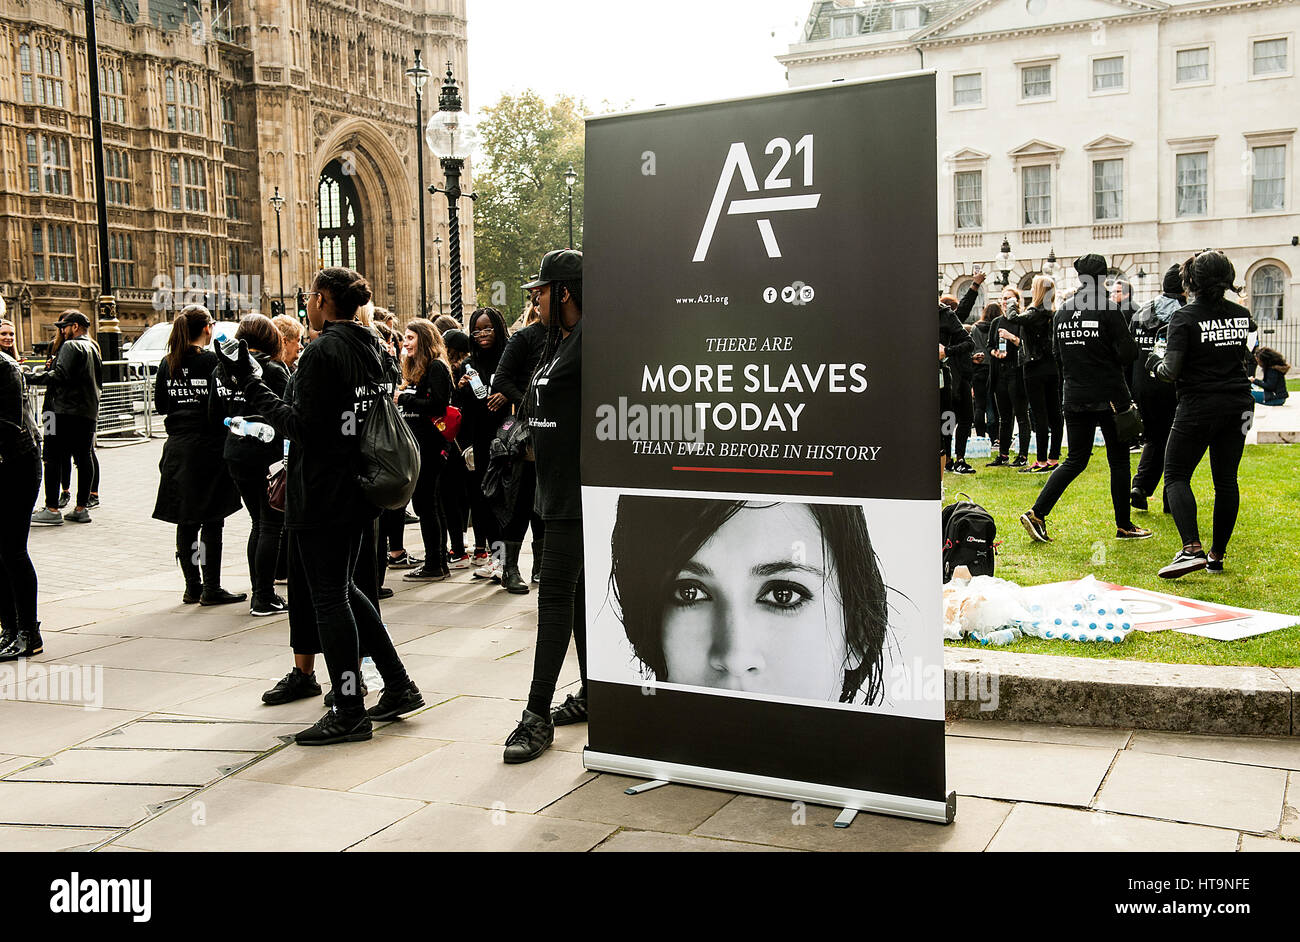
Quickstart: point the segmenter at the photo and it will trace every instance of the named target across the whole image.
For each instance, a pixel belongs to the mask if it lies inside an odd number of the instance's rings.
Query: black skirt
[[[241,509],[240,497],[222,454],[224,436],[216,439],[196,433],[182,433],[169,436],[164,445],[159,466],[160,480],[153,518],[174,524],[209,522],[223,520]]]

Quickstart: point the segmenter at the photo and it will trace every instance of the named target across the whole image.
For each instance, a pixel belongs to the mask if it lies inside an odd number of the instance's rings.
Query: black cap
[[[1105,258],[1098,254],[1087,254],[1076,260],[1074,264],[1075,271],[1080,275],[1098,277],[1106,275],[1109,269]]]
[[[61,328],[73,325],[77,325],[88,329],[91,325],[89,319],[83,314],[77,311],[68,311],[53,325],[57,328]]]
[[[542,260],[539,273],[536,279],[524,285],[524,289],[531,290],[553,282],[569,282],[582,280],[582,252],[565,248],[547,253]]]
[[[442,338],[447,349],[456,351],[462,353],[468,353],[471,349],[470,339],[468,335],[460,330],[454,329],[450,329],[442,334]]]
[[[1162,289],[1165,294],[1173,296],[1178,296],[1184,294],[1181,272],[1181,266],[1174,264],[1166,272],[1163,278]]]

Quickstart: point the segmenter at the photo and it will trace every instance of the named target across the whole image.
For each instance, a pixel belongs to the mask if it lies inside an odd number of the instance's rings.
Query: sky
[[[773,59],[799,37],[812,0],[658,0],[654,3],[606,0],[467,0],[471,111],[496,102],[502,93],[533,89],[549,100],[563,93],[586,100],[594,110],[606,99],[622,109],[671,105],[767,93],[787,87],[783,67]]]

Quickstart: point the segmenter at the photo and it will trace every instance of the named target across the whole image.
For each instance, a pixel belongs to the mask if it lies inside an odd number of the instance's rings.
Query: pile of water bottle
[[[1005,580],[981,576],[964,583],[957,580],[945,587],[945,638],[968,637],[985,645],[1003,646],[1025,636],[1072,642],[1123,643],[1136,627],[1122,597],[1113,589],[1090,576],[1077,581],[1025,588]]]

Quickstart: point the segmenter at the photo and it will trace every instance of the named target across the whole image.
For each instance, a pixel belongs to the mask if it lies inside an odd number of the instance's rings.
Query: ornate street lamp
[[[1016,262],[1008,240],[1005,236],[998,255],[995,260],[995,266],[1001,274],[1001,280],[996,283],[1005,289],[1009,284],[1009,275]]]
[[[477,200],[477,193],[463,193],[460,187],[460,178],[467,159],[472,153],[477,143],[477,127],[470,115],[463,111],[460,93],[449,63],[439,98],[439,111],[430,118],[425,130],[426,141],[431,150],[439,159],[446,181],[445,188],[440,189],[435,185],[429,186],[429,193],[444,193],[448,199],[449,260],[451,316],[461,321],[463,314],[461,261],[458,200],[464,195]]]
[[[438,298],[439,315],[443,314],[443,304],[442,283],[440,247],[442,243],[441,236],[435,235],[433,242],[435,246]]]
[[[415,52],[415,64],[404,71],[416,93],[417,109],[416,127],[417,147],[417,199],[419,210],[420,286],[420,317],[426,317],[428,313],[426,287],[425,222],[423,149],[419,144],[419,137],[423,126],[422,107],[422,92],[431,75],[430,71],[421,64],[421,52],[418,48]]]
[[[279,278],[279,301],[272,305],[279,308],[271,313],[274,316],[285,313],[283,263],[283,253],[281,235],[281,212],[285,202],[284,197],[279,194],[278,184],[272,196],[269,201],[276,214],[277,236],[277,254]]]
[[[1050,278],[1054,278],[1060,267],[1053,247],[1049,251],[1049,255],[1042,269],[1042,273]]]
[[[578,178],[577,174],[570,162],[564,175],[564,179],[568,189],[568,248],[573,249],[574,245],[573,222],[573,188]]]

